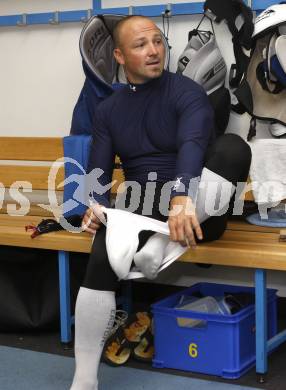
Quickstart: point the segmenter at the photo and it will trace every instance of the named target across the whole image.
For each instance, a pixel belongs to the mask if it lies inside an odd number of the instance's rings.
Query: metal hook
[[[27,24],[27,14],[22,14],[21,17],[21,21],[17,21],[17,26],[21,26],[20,27],[28,25]]]
[[[166,7],[164,12],[161,13],[166,17],[171,17],[172,15],[172,5],[173,4],[169,3],[165,5],[167,6]]]
[[[129,6],[128,11],[128,15],[131,15],[129,16],[133,15],[133,9],[134,7],[133,6]]]
[[[81,21],[84,23],[88,22],[88,21],[92,16],[92,9],[88,9],[87,11],[87,15],[86,16],[81,18]]]
[[[54,13],[54,17],[53,19],[49,19],[49,23],[53,25],[59,24],[59,11],[55,11]]]

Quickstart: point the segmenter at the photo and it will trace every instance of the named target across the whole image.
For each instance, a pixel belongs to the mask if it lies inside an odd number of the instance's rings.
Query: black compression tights
[[[210,149],[206,158],[205,167],[226,179],[236,185],[237,182],[246,181],[249,171],[251,159],[251,152],[249,147],[239,136],[232,134],[227,134],[220,137]],[[88,264],[83,286],[91,289],[107,291],[115,291],[118,286],[118,278],[109,265],[105,242],[105,235],[106,229],[103,225],[95,236]],[[216,240],[222,235],[226,227],[227,219],[227,214],[211,217],[201,224],[204,238],[201,242]],[[159,211],[158,207],[160,198],[160,187],[158,187],[155,197],[152,217],[163,221],[167,221],[167,217],[162,215]],[[149,231],[144,231],[139,234],[139,245],[138,249],[139,251],[153,233]],[[136,213],[141,214],[144,196],[144,190],[139,207]]]

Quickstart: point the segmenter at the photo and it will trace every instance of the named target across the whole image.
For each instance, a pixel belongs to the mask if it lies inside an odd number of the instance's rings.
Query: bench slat
[[[281,270],[286,270],[286,246],[279,242],[278,241],[278,234],[274,233],[267,233],[268,237],[267,237],[262,233],[257,234],[256,232],[245,232],[245,236],[238,235],[233,231],[227,230],[220,240],[209,243],[205,243],[202,245],[198,245],[194,251],[190,250],[181,257],[180,260],[186,262],[208,263],[220,265],[234,266],[238,266],[250,268],[257,268]],[[247,236],[249,242],[241,242],[241,239],[245,241]]]
[[[7,228],[0,226],[0,245],[18,246],[23,247],[36,248],[56,250],[62,250],[86,253],[90,252],[92,243],[90,235],[88,233],[74,234],[68,232],[62,231],[49,233],[41,236],[36,237],[35,239],[31,239],[30,234],[32,233],[26,233],[24,229],[24,225],[20,226],[13,227],[13,233],[8,231],[7,232]]]
[[[37,161],[54,161],[63,156],[63,151],[62,138],[56,137],[1,137],[0,148],[0,160],[14,160]]]
[[[0,168],[0,181],[6,188],[11,186],[15,181],[21,181],[31,183],[33,190],[48,190],[48,179],[50,168],[49,166],[32,166],[10,165],[2,165]],[[60,167],[56,178],[56,187],[64,180],[64,171],[63,167]],[[24,184],[24,188],[29,188],[28,185]],[[63,190],[63,187],[56,190]]]
[[[267,226],[260,226],[251,224],[246,222],[247,221],[235,220],[229,220],[227,224],[227,228],[230,230],[250,231],[257,232],[269,232],[278,233],[280,230],[280,228]]]
[[[195,253],[185,253],[179,260],[183,262],[191,262],[229,266],[234,266],[250,268],[256,268],[286,271],[286,262],[285,253],[277,252],[268,248],[268,251],[261,245],[259,253],[257,250],[257,246],[262,243],[257,242],[257,245],[252,248],[251,247],[245,248],[233,247],[233,248],[225,246],[223,247],[217,247],[213,244],[212,246],[201,246],[196,249]]]
[[[19,214],[24,215],[29,215],[46,217],[53,217],[53,213],[41,207],[36,204],[30,204],[29,207],[22,207],[20,211],[19,209]],[[14,203],[11,201],[9,202],[4,202],[3,206],[0,209],[0,214],[7,214],[7,204],[12,203]]]
[[[16,181],[21,181],[31,183],[33,190],[48,190],[48,179],[50,168],[50,166],[32,166],[10,165],[2,165],[0,168],[0,181],[4,186],[4,187],[8,188]],[[122,169],[114,169],[112,179],[117,181],[112,188],[112,193],[116,193],[120,184],[124,181],[124,175]],[[64,167],[59,167],[56,179],[56,187],[64,180]],[[63,187],[55,189],[58,191],[63,191]],[[29,186],[24,184],[24,188],[29,188]]]
[[[0,245],[4,245],[25,247],[58,250],[75,251],[73,252],[90,253],[92,242],[92,238],[90,234],[84,232],[80,234],[64,231],[52,232],[39,236],[34,239],[31,238],[31,232],[25,232],[25,225],[32,225],[36,226],[43,218],[39,216],[17,216],[10,217],[7,215],[0,215]]]
[[[278,242],[279,233],[268,233],[246,232],[227,230],[220,240],[200,245],[194,250],[190,249],[180,258],[180,261],[187,262],[208,263],[220,265],[235,266],[281,270],[286,270],[286,243]],[[87,233],[78,234],[62,231],[45,234],[34,239],[30,239],[30,233],[25,232],[24,226],[30,224],[36,224],[40,222],[42,218],[33,216],[17,217],[10,218],[6,215],[0,215],[0,244],[14,246],[33,247],[47,249],[72,251],[85,253],[89,253],[91,248],[92,240],[91,236]]]
[[[21,227],[24,232],[25,230],[25,225],[33,224],[37,224],[42,220],[41,216],[10,216],[6,214],[1,214],[0,217],[0,227],[8,226]]]
[[[252,243],[257,243],[257,240],[265,245],[269,244],[273,245],[278,244],[279,236],[279,232],[272,233],[266,232],[262,232],[256,233],[258,232],[245,231],[227,230],[227,234],[223,234],[219,241],[224,240],[225,242],[229,241],[233,241],[238,242],[242,245],[248,245]],[[208,245],[208,243],[205,244]],[[280,248],[280,243],[279,246]]]

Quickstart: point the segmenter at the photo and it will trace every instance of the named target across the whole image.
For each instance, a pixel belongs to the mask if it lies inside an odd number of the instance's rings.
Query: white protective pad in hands
[[[145,230],[153,231],[160,234],[163,241],[166,245],[164,252],[164,257],[160,266],[158,272],[173,262],[185,252],[187,248],[183,247],[179,244],[165,239],[163,236],[169,236],[169,229],[167,223],[144,216],[139,215],[126,211],[115,209],[103,208],[103,212],[107,215],[106,236],[106,245],[109,261],[112,268],[119,278],[120,279],[128,279],[144,277],[145,275],[141,272],[134,271],[130,270],[132,262],[137,250],[139,242],[139,232]],[[158,239],[158,246],[162,245]],[[154,251],[157,249],[152,246]]]

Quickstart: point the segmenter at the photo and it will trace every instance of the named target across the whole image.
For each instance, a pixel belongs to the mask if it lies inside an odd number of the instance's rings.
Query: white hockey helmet
[[[259,35],[266,32],[271,29],[275,27],[283,29],[282,24],[286,23],[286,3],[282,3],[280,4],[276,4],[271,6],[267,8],[255,18],[254,25],[254,31],[252,37],[255,38]],[[279,31],[281,35],[284,32]]]
[[[268,43],[262,53],[263,57],[263,61],[258,65],[256,73],[258,79],[263,89],[267,90],[268,92],[276,94],[286,88],[286,35],[278,35],[278,32],[275,32],[271,35],[270,33]]]

